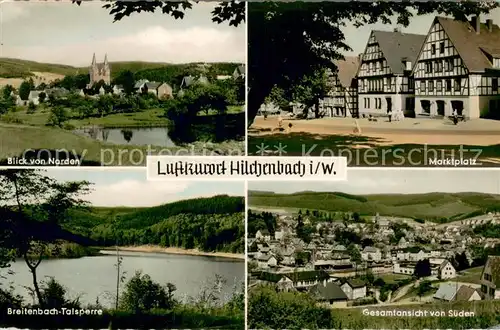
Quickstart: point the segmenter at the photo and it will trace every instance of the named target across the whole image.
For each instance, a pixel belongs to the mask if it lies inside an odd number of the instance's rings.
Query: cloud
[[[23,17],[28,17],[29,13],[26,9],[26,7],[15,3],[10,1],[5,1],[0,0],[0,24],[6,23],[12,21],[19,19]]]
[[[189,182],[152,182],[133,180],[124,180],[109,184],[97,184],[92,186],[92,192],[84,198],[93,205],[98,206],[128,206],[132,207],[147,206],[155,206],[176,200],[180,200],[178,194],[186,190],[189,186]]]
[[[47,46],[43,45],[13,46],[5,45],[4,50],[4,56],[9,57],[32,59],[41,62],[58,63],[79,66],[88,65],[94,52],[103,57],[106,52],[110,61],[143,61],[176,63],[199,62],[245,62],[246,48],[244,34],[226,30],[219,30],[213,27],[209,28],[194,27],[186,29],[170,29],[160,26],[151,26],[138,32],[121,36],[104,38],[96,40],[88,39],[83,42]]]

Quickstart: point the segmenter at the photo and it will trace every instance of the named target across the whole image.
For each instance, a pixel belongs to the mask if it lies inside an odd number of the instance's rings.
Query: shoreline
[[[174,247],[164,247],[148,245],[142,245],[140,246],[128,246],[118,247],[118,251],[129,252],[159,253],[169,254],[184,255],[195,256],[214,257],[231,259],[244,261],[246,255],[242,254],[223,252],[208,252],[200,251],[196,249],[185,249]],[[117,247],[109,247],[105,248],[100,249],[102,250],[109,251],[115,251]]]

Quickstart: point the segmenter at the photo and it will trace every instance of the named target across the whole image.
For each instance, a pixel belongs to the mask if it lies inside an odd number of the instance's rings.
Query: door
[[[458,116],[462,116],[464,115],[463,112],[464,107],[463,105],[463,101],[451,101],[451,103],[453,111],[457,110],[457,114]]]
[[[386,97],[387,107],[387,112],[392,112],[392,98],[388,97]]]
[[[445,102],[440,100],[441,101],[436,101],[437,105],[437,115],[440,116],[444,116],[445,114]]]

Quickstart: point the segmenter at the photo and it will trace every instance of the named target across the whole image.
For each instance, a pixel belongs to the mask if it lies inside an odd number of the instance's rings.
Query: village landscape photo
[[[245,188],[243,182],[176,182],[146,182],[143,171],[132,171],[80,169],[76,170],[59,168],[46,170],[16,169],[0,169],[0,328],[36,329],[244,329],[245,235]]]
[[[500,324],[500,172],[493,170],[430,170],[417,169],[405,170],[359,169],[350,171],[348,181],[339,182],[250,182],[248,189],[248,266],[248,329],[492,329]]]
[[[27,165],[15,163],[17,158],[40,160],[29,165],[46,165],[49,158],[77,159],[79,165],[102,165],[123,166],[144,165],[147,155],[174,155],[178,154],[209,155],[243,154],[245,149],[245,61],[246,53],[244,11],[244,4],[226,4],[185,2],[181,3],[159,2],[150,6],[164,6],[149,11],[136,10],[137,3],[103,2],[31,2],[3,1],[0,5],[0,90],[0,161],[6,165]],[[244,16],[237,22],[228,22],[227,15],[218,21],[217,10],[230,7]]]
[[[281,3],[261,2],[248,4],[248,87],[248,153],[255,155],[284,156],[346,156],[350,166],[442,166],[441,160],[452,159],[459,161],[443,165],[462,166],[478,165],[497,166],[500,156],[500,86],[500,5],[497,1],[423,2],[349,2],[289,2]]]

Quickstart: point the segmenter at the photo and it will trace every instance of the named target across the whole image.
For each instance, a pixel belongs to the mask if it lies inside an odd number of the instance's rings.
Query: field
[[[476,268],[471,268],[461,272],[459,274],[455,280],[458,282],[472,283],[477,284],[481,284],[480,279],[483,268],[484,267],[474,267]]]
[[[295,208],[336,212],[356,212],[362,215],[374,215],[378,213],[388,216],[408,217],[441,223],[455,221],[467,218],[500,208],[500,195],[496,195],[476,193],[454,193],[405,194],[396,194],[356,196],[335,192],[302,192],[291,194],[276,194],[263,192],[249,191],[249,206],[278,209],[283,208]]]

